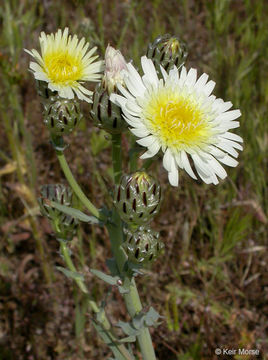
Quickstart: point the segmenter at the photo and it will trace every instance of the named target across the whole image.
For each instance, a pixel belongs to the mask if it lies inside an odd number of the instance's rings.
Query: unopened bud
[[[126,238],[122,246],[126,252],[128,258],[132,263],[143,264],[149,263],[156,259],[160,253],[164,246],[163,242],[159,240],[159,233],[147,227],[140,227],[135,232],[127,231]]]
[[[139,171],[133,174],[122,176],[120,183],[115,189],[114,200],[114,204],[122,220],[128,224],[134,226],[147,224],[158,212],[160,208],[161,196],[161,189],[159,184],[156,179],[144,172]]]
[[[175,66],[178,68],[182,67],[184,64],[188,54],[185,43],[177,37],[167,34],[162,36],[157,37],[153,42],[154,43],[149,44],[147,51],[147,57],[151,58],[159,74],[161,74],[160,65],[167,71],[171,70]]]
[[[115,49],[109,45],[108,45],[106,49],[105,58],[105,68],[103,80],[103,84],[109,95],[113,92],[116,92],[117,86],[119,84],[125,85],[124,84],[123,74],[122,71],[127,69],[126,62],[120,51]]]
[[[105,69],[102,82],[97,85],[94,92],[92,109],[90,113],[95,125],[102,129],[103,129],[112,134],[121,133],[127,129],[128,125],[122,116],[122,109],[110,100],[110,94],[113,92],[117,92],[117,88],[118,84],[124,85],[123,72],[126,68],[126,62],[120,51],[115,49],[108,44],[105,55]]]
[[[58,136],[71,133],[81,120],[83,116],[81,112],[79,102],[75,99],[64,99],[57,95],[55,96],[50,96],[48,100],[44,104],[44,122],[48,128],[51,134]]]

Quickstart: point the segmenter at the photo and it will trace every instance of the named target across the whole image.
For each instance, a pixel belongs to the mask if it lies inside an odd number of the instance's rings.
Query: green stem
[[[119,351],[122,356],[127,360],[132,360],[132,358],[128,351],[123,344],[118,344],[115,336],[112,331],[111,325],[104,312],[101,320],[101,324],[99,324],[93,319],[94,326],[100,335],[104,339],[102,340],[110,339],[109,343],[113,343],[113,345],[116,350],[115,355]],[[81,278],[74,278],[77,285],[83,293],[87,294],[88,298],[88,304],[92,311],[96,314],[100,312],[100,310],[97,305],[95,301],[90,298],[87,288],[84,282]],[[68,248],[65,242],[61,241],[60,244],[61,252],[67,266],[69,270],[73,272],[77,272],[76,268],[72,261]]]
[[[113,134],[112,137],[112,154],[113,172],[115,184],[118,184],[122,175],[122,149],[121,138],[121,134]]]
[[[112,251],[114,255],[120,274],[125,277],[124,280],[124,285],[129,288],[129,292],[123,295],[124,300],[129,314],[132,318],[142,310],[142,306],[134,278],[131,279],[124,274],[124,266],[127,259],[126,255],[121,246],[123,239],[122,223],[118,215],[114,210],[112,223],[107,226],[109,232],[111,243]],[[112,151],[114,175],[115,184],[118,184],[121,176],[122,170],[121,138],[121,135],[113,135],[112,142]],[[144,360],[156,360],[155,354],[150,333],[148,328],[144,328],[137,337],[141,352]]]
[[[64,172],[66,178],[74,192],[83,204],[93,215],[99,219],[101,218],[101,215],[99,211],[91,202],[86,196],[78,184],[73,175],[69,167],[63,152],[59,151],[56,151],[57,156],[63,172]]]

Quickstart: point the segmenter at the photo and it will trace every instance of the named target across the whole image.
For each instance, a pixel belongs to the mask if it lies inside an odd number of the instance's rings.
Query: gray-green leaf
[[[68,206],[62,205],[58,203],[53,201],[49,201],[51,205],[52,206],[56,208],[58,210],[83,222],[85,222],[93,224],[99,224],[101,223],[96,217],[87,215],[81,211],[79,210]]]
[[[94,269],[90,269],[91,273],[92,273],[98,277],[100,279],[111,285],[118,285],[117,283],[120,278],[118,277],[120,276],[114,276],[108,275],[104,273],[101,271]]]
[[[81,274],[77,272],[71,271],[59,266],[56,266],[56,268],[60,271],[67,277],[75,280],[79,279],[80,280],[84,280],[84,276]]]

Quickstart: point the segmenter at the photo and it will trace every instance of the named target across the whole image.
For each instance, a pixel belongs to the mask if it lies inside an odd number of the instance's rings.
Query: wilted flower
[[[100,80],[101,74],[103,67],[103,61],[94,62],[98,55],[92,56],[96,50],[96,46],[87,52],[89,44],[84,37],[79,41],[76,35],[72,36],[68,34],[68,28],[64,28],[63,34],[60,28],[56,34],[46,35],[43,31],[39,38],[41,50],[41,55],[34,49],[25,51],[35,58],[36,62],[30,62],[30,68],[33,72],[36,79],[47,82],[49,90],[57,91],[62,98],[73,99],[75,93],[79,99],[91,102],[90,96],[92,95],[92,91],[87,90],[82,84],[83,81],[96,81]]]
[[[122,71],[127,69],[126,65],[127,65],[125,60],[120,51],[115,49],[109,45],[108,45],[106,49],[105,56],[105,70],[103,79],[104,85],[107,89],[109,94],[115,91],[117,84],[124,84],[123,76]]]
[[[168,72],[161,68],[163,79],[159,80],[153,62],[144,55],[140,60],[145,74],[141,77],[131,63],[127,64],[127,71],[124,79],[126,87],[118,86],[122,95],[112,94],[110,100],[121,106],[126,121],[131,126],[130,131],[140,139],[136,141],[142,146],[147,147],[147,151],[140,157],[143,159],[153,157],[161,148],[164,154],[163,159],[163,165],[168,172],[169,181],[171,185],[178,186],[179,175],[178,168],[184,169],[192,178],[197,179],[187,156],[191,157],[197,173],[205,183],[219,184],[218,177],[223,179],[228,175],[220,163],[233,167],[237,166],[238,162],[234,159],[239,155],[236,149],[243,150],[240,142],[244,142],[241,137],[228,131],[239,126],[239,122],[234,120],[241,116],[240,110],[227,111],[232,107],[232,102],[225,102],[211,94],[215,85],[213,81],[208,82],[208,75],[204,73],[197,79],[197,69],[191,69],[187,72],[184,66],[180,73],[176,67]]]

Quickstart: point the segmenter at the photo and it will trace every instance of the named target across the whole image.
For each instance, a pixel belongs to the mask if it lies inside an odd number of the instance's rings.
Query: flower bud
[[[103,80],[103,84],[109,95],[113,92],[116,92],[117,86],[119,83],[123,85],[124,85],[124,81],[122,71],[127,69],[126,62],[120,51],[115,49],[109,45],[108,45],[106,49],[105,56],[105,68]]]
[[[72,189],[61,184],[50,184],[48,185],[43,185],[41,189],[41,198],[38,199],[39,204],[41,213],[44,217],[45,216],[51,220],[54,220],[59,217],[62,213],[62,212],[56,209],[48,203],[45,201],[48,200],[53,201],[66,206],[70,206],[72,202]]]
[[[140,227],[135,232],[127,231],[126,238],[122,246],[128,256],[129,261],[136,264],[146,264],[156,259],[161,251],[164,247],[164,243],[160,241],[159,237],[159,233],[147,227]]]
[[[160,208],[161,194],[161,187],[155,179],[144,172],[139,171],[133,174],[122,176],[120,183],[116,188],[114,196],[114,204],[122,220],[131,225],[143,225],[148,223],[158,212]]]
[[[48,128],[51,134],[59,136],[60,135],[67,134],[71,133],[81,120],[83,116],[80,110],[79,102],[75,99],[63,99],[58,95],[50,96],[48,100],[44,104],[44,122]]]
[[[72,202],[72,189],[61,184],[42,185],[41,194],[41,198],[38,199],[40,210],[42,215],[47,217],[51,222],[56,234],[57,239],[68,241],[72,240],[77,230],[78,224],[79,224],[77,220],[71,216],[67,215],[59,210],[50,205],[47,200],[53,201],[62,205],[70,206]]]
[[[171,70],[175,65],[178,69],[184,65],[186,58],[188,54],[185,43],[178,38],[174,36],[172,37],[168,34],[158,37],[148,46],[147,51],[147,57],[151,58],[159,74],[161,74],[160,65],[167,71]]]
[[[95,125],[102,129],[114,134],[123,132],[128,126],[127,122],[123,118],[121,108],[111,102],[109,97],[112,92],[117,92],[117,85],[120,84],[124,85],[122,70],[126,69],[126,63],[120,51],[115,49],[108,44],[105,55],[105,70],[102,82],[96,86],[93,96],[93,105],[90,113]]]
[[[100,82],[96,87],[93,96],[93,105],[90,114],[92,118],[95,125],[96,126],[110,133],[115,134],[121,133],[126,130],[128,126],[127,122],[123,119],[122,114],[121,108],[116,105],[110,101],[108,92],[104,89],[102,84]]]

